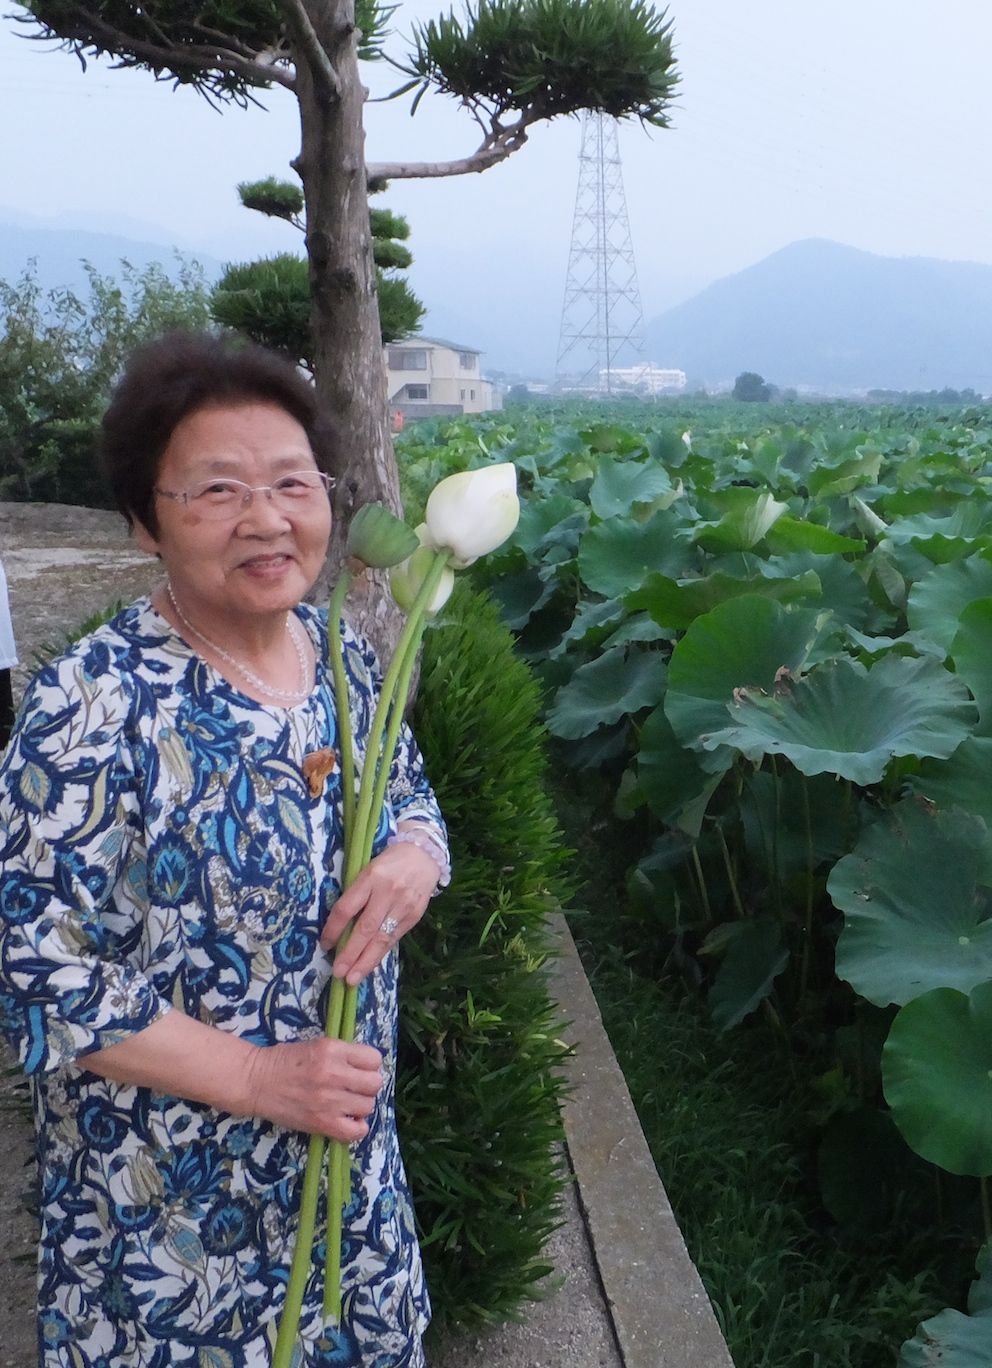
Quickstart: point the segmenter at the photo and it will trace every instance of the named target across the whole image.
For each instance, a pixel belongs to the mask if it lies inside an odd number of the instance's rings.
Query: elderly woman
[[[325,441],[311,386],[288,364],[263,351],[204,336],[173,335],[136,353],[103,421],[104,466],[138,545],[161,558],[165,582],[41,671],[31,684],[0,774],[0,1021],[34,1083],[43,1220],[39,1288],[40,1361],[48,1368],[253,1368],[270,1362],[290,1264],[308,1133],[352,1141],[352,1200],[346,1213],[342,1326],[324,1331],[316,1262],[303,1310],[301,1364],[388,1368],[420,1365],[429,1307],[394,1125],[393,1094],[398,939],[416,925],[446,870],[445,830],[411,735],[404,733],[391,766],[389,798],[369,868],[341,894],[342,804],[336,772],[313,797],[301,773],[305,756],[338,743],[324,619],[302,601],[322,567],[331,525]],[[358,1043],[327,1040],[320,1032],[334,946],[348,923],[354,928],[332,971],[360,985]],[[371,650],[346,627],[343,636],[357,754],[361,757],[380,678]]]

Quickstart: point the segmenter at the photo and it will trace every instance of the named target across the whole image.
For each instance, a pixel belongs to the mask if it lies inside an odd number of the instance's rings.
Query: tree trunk
[[[303,7],[336,76],[337,91],[332,91],[324,73],[311,64],[300,42],[294,42],[301,127],[301,151],[297,163],[305,195],[316,383],[319,397],[333,424],[337,485],[334,497],[335,526],[327,566],[314,592],[324,597],[342,562],[347,526],[356,508],[375,499],[400,512],[398,479],[388,422],[386,375],[381,341],[364,156],[363,111],[365,92],[359,79],[353,0],[303,0]],[[348,600],[348,617],[372,642],[383,661],[390,658],[403,621],[389,593],[386,575],[369,573],[357,583]]]

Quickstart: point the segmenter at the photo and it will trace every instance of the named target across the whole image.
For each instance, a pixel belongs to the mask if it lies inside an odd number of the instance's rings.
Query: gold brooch
[[[302,770],[311,798],[318,798],[323,790],[327,778],[334,771],[336,764],[335,752],[327,747],[305,755],[302,766]]]

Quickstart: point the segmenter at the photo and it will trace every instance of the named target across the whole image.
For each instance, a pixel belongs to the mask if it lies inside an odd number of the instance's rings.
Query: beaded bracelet
[[[405,829],[389,837],[386,847],[401,843],[408,843],[416,846],[430,856],[438,866],[439,874],[436,893],[450,884],[451,871],[450,864],[438,841],[426,829],[420,830]]]

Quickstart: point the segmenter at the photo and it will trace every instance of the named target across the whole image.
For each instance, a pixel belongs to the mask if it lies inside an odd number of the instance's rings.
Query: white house
[[[484,412],[502,407],[501,397],[492,382],[481,378],[480,352],[476,349],[440,339],[414,335],[389,345],[386,349],[387,379],[390,409],[394,415],[423,416]]]

